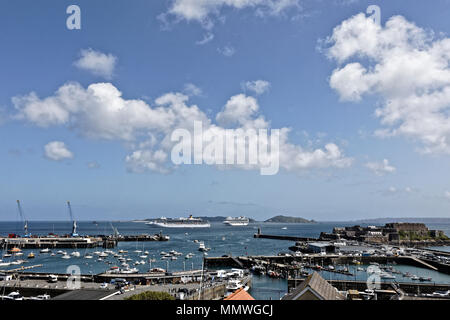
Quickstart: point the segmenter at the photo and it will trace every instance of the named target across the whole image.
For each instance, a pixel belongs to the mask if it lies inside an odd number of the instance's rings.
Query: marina
[[[41,281],[44,288],[53,286],[48,280],[50,275],[56,276],[59,282],[67,280],[67,268],[71,265],[79,266],[83,283],[94,283],[93,287],[87,286],[85,288],[98,290],[104,283],[109,284],[120,277],[138,288],[174,284],[181,290],[183,281],[190,286],[202,279],[202,270],[208,274],[230,268],[248,270],[251,274],[251,285],[248,290],[257,299],[279,299],[288,292],[288,282],[292,279],[299,279],[317,271],[328,281],[366,281],[369,276],[368,270],[375,264],[381,266],[384,273],[380,275],[380,282],[385,283],[396,282],[429,285],[450,285],[450,277],[447,266],[437,261],[432,260],[430,254],[449,257],[444,247],[428,248],[403,256],[392,256],[378,245],[372,244],[341,246],[337,251],[325,253],[305,253],[288,250],[294,244],[298,244],[298,238],[315,240],[309,244],[315,245],[322,230],[332,228],[332,224],[292,224],[286,230],[282,224],[271,224],[251,223],[247,226],[231,227],[222,223],[212,223],[210,229],[201,229],[178,228],[166,230],[169,241],[138,241],[150,229],[145,223],[128,222],[114,222],[113,225],[124,234],[123,241],[117,241],[113,248],[91,247],[21,249],[22,259],[14,255],[3,257],[0,263],[0,274],[14,276],[17,286],[32,284],[22,281]],[[79,222],[79,230],[91,234],[99,234],[111,229],[111,222]],[[63,234],[71,225],[67,222],[46,223],[35,222],[28,224],[40,230],[58,230]],[[280,241],[263,238],[255,238],[253,234],[263,227],[271,233],[289,237],[296,237],[296,241]],[[10,233],[17,224],[4,222],[0,227],[2,234]],[[26,259],[32,251],[35,258]],[[363,254],[372,251],[371,255]]]

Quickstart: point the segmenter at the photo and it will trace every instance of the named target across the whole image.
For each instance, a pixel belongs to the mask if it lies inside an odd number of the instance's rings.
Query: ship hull
[[[226,224],[226,225],[235,227],[238,226],[248,226],[249,223],[247,222],[231,222],[227,221],[223,223]]]
[[[159,227],[168,228],[209,228],[211,225],[209,223],[193,224],[182,224],[166,223],[154,222],[148,225]]]

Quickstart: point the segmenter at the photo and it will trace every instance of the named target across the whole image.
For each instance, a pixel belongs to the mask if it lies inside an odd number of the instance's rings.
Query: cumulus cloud
[[[162,173],[169,173],[170,170],[167,165],[168,157],[167,151],[159,150],[154,151],[150,150],[135,150],[132,154],[127,156],[126,159],[127,166],[129,171],[137,173],[140,173],[148,171],[152,171]]]
[[[289,9],[295,8],[300,9],[299,0],[173,0],[167,12],[158,17],[167,24],[168,20],[173,18],[175,22],[182,20],[189,21],[187,22],[194,21],[200,23],[205,29],[211,29],[214,25],[216,18],[221,16],[222,12],[222,9],[231,8],[236,10],[247,9],[253,9],[257,15],[261,16],[266,15],[279,15]]]
[[[257,80],[253,81],[248,81],[242,84],[243,89],[246,90],[251,91],[258,95],[260,95],[266,92],[270,87],[270,82],[263,80]]]
[[[254,117],[256,116],[259,110],[259,105],[257,101],[254,97],[243,95],[245,94],[239,94],[230,98],[226,104],[223,110],[216,115],[216,119],[219,124],[223,126],[228,127],[238,124],[243,127],[250,128],[264,128],[268,126],[268,124],[265,120],[263,116]]]
[[[110,54],[106,54],[92,49],[83,49],[80,53],[80,58],[73,63],[77,68],[88,71],[94,74],[94,75],[103,77],[106,79],[110,79],[113,77],[114,71],[116,65],[117,59],[114,55]]]
[[[394,173],[396,170],[395,166],[390,165],[388,160],[386,159],[385,159],[381,162],[368,162],[365,166],[377,175],[380,176],[390,173]]]
[[[44,146],[44,154],[47,159],[55,161],[61,161],[66,159],[70,159],[74,157],[73,153],[67,148],[64,142],[58,141],[52,141],[54,142],[50,142]]]
[[[381,105],[375,110],[375,114],[380,120],[383,127],[375,132],[379,137],[402,136],[421,142],[421,151],[428,153],[450,153],[450,38],[436,35],[421,28],[401,16],[395,16],[389,19],[384,26],[375,23],[373,19],[361,13],[344,21],[334,29],[332,35],[326,40],[329,45],[326,52],[328,56],[339,64],[330,77],[330,85],[340,96],[341,100],[359,101],[369,94],[381,98]]]
[[[261,129],[270,130],[270,123],[260,113],[260,108],[256,98],[242,94],[231,96],[215,119],[211,118],[197,106],[189,104],[189,96],[181,93],[171,92],[160,96],[151,105],[142,100],[124,99],[121,92],[111,83],[94,83],[85,88],[77,83],[69,83],[62,85],[52,96],[40,98],[34,93],[12,99],[17,112],[16,118],[42,127],[63,126],[75,131],[80,135],[88,138],[119,141],[125,144],[130,153],[125,159],[128,171],[139,173],[149,171],[168,173],[175,169],[168,156],[175,144],[171,139],[171,135],[175,129],[181,128],[193,133],[194,121],[202,122],[205,146],[210,142],[207,137],[224,134],[227,129],[234,133],[250,129],[256,130]],[[330,142],[321,148],[303,147],[289,142],[290,128],[280,128],[280,140],[279,151],[280,167],[288,171],[308,170],[314,168],[344,168],[352,165],[352,159],[345,156],[342,150],[335,144]],[[59,153],[66,157],[73,156],[62,143],[52,145],[68,152]],[[258,166],[238,166],[242,169],[258,169]],[[265,163],[271,159],[261,159]]]

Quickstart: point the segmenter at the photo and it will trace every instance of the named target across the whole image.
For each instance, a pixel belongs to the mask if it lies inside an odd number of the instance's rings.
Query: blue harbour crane
[[[22,207],[20,203],[20,200],[17,200],[18,209],[21,221],[24,223],[24,237],[30,237],[31,235],[28,231],[28,222],[25,218]]]
[[[70,218],[73,223],[72,227],[72,231],[71,236],[73,237],[77,237],[79,236],[77,232],[77,224],[74,218],[71,206],[70,201],[67,201],[68,208],[70,216]]]

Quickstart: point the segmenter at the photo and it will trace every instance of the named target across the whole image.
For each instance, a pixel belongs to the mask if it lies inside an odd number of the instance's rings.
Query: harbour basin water
[[[334,226],[349,226],[354,224],[349,223],[284,224],[272,223],[251,223],[247,226],[235,227],[226,226],[222,223],[211,223],[211,228],[193,229],[163,229],[136,222],[112,222],[113,226],[123,235],[134,235],[146,233],[152,234],[162,232],[171,237],[169,242],[119,242],[118,247],[113,251],[124,250],[128,251],[128,258],[131,258],[130,265],[144,272],[156,267],[174,271],[200,269],[202,265],[203,256],[194,240],[203,241],[210,249],[208,256],[221,256],[229,253],[234,256],[253,255],[275,255],[281,252],[289,252],[288,248],[293,242],[264,239],[256,239],[252,237],[260,227],[263,233],[270,234],[306,237],[318,237],[322,231],[331,231]],[[51,256],[50,253],[41,253],[37,250],[24,250],[23,260],[31,251],[36,255],[34,259],[30,259],[26,265],[43,265],[32,270],[38,272],[66,273],[69,266],[74,265],[78,266],[83,274],[97,274],[108,270],[111,266],[118,265],[117,259],[111,256],[100,261],[95,257],[91,259],[84,259],[85,254],[103,250],[100,247],[90,249],[64,249],[69,255],[74,251],[80,251],[80,257],[72,257],[68,259],[62,259],[60,255]],[[254,276],[251,294],[258,299],[278,299],[286,293],[287,285],[286,280]],[[49,233],[60,234],[68,234],[71,230],[71,223],[64,221],[53,222],[45,221],[30,221],[29,226],[30,233],[38,235],[45,235]],[[90,222],[78,222],[78,231],[82,235],[112,234],[111,222],[101,221],[96,223]],[[403,272],[407,271],[418,276],[432,277],[434,283],[450,283],[450,276],[430,270],[408,266],[399,265],[394,268]],[[355,276],[347,276],[334,273],[322,272],[322,276],[326,279],[366,280],[368,275],[365,271],[357,271],[355,266],[348,266],[350,271]],[[11,233],[21,234],[22,225],[17,222],[0,222],[0,235],[5,236]],[[159,254],[163,251],[168,252],[173,250],[183,253],[177,260],[161,260]],[[151,263],[133,266],[133,262],[142,260],[139,256],[143,254],[134,251],[149,251],[149,257],[157,260]],[[450,225],[428,225],[430,229],[439,229],[450,235]],[[412,281],[411,279],[396,275],[396,281]],[[187,253],[195,253],[191,259],[184,259]],[[439,247],[435,249],[448,251],[448,247]],[[11,265],[10,269],[17,267]]]

